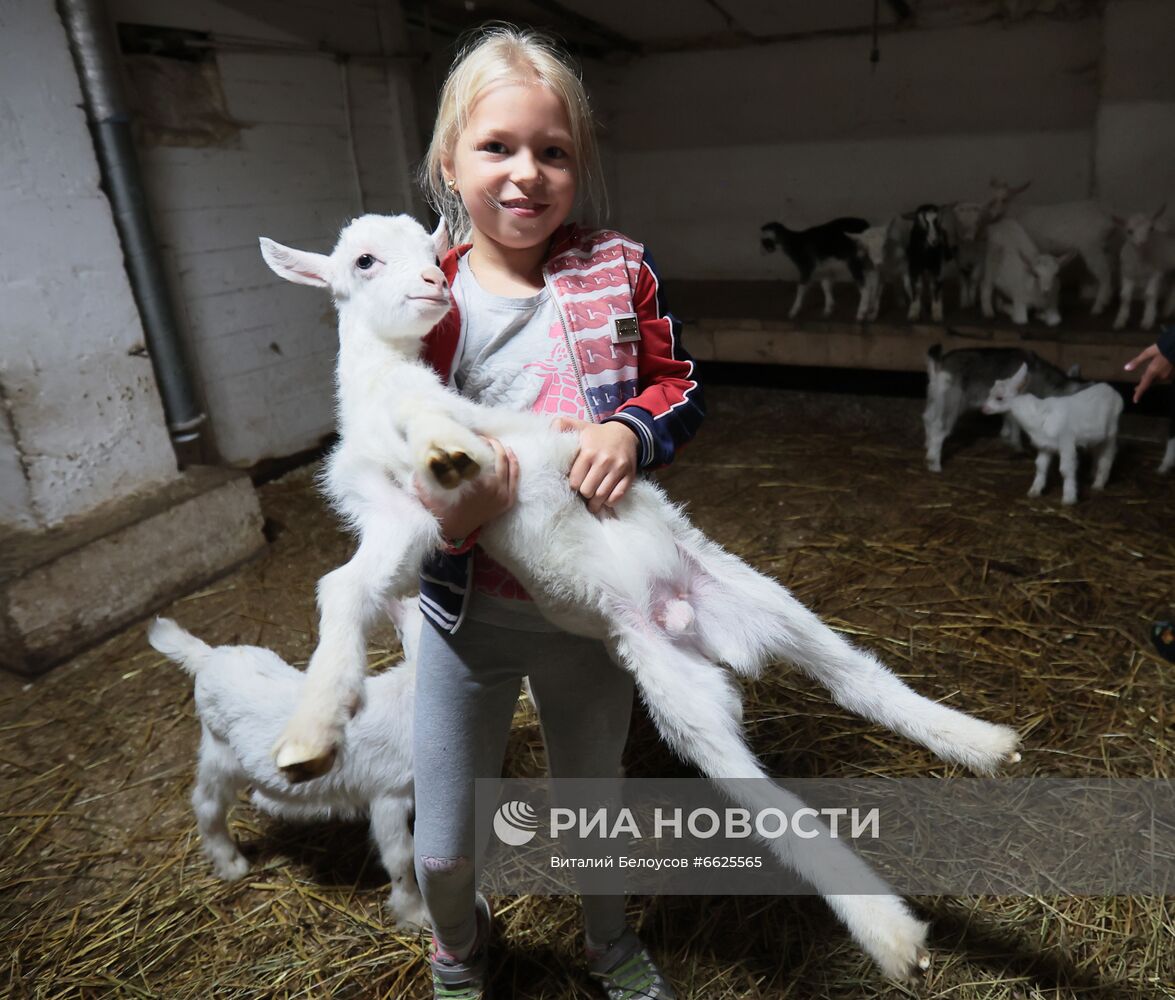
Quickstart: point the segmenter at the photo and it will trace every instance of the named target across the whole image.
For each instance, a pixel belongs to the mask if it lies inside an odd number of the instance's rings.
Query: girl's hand
[[[511,508],[516,500],[518,473],[518,461],[512,449],[507,449],[496,438],[484,437],[497,456],[493,470],[484,470],[467,486],[455,495],[450,503],[447,496],[438,497],[421,489],[418,481],[413,483],[419,500],[437,518],[445,539],[462,540],[479,528]]]
[[[1156,382],[1171,382],[1175,368],[1159,350],[1157,345],[1151,345],[1124,366],[1126,371],[1133,371],[1144,362],[1148,362],[1133,396],[1133,401],[1137,403],[1150,386]]]
[[[580,436],[579,450],[571,468],[569,479],[571,487],[587,500],[588,510],[595,514],[605,507],[613,508],[628,491],[637,473],[638,441],[635,433],[622,422],[614,421],[598,424],[561,416],[554,421],[555,428],[561,431],[577,430]]]

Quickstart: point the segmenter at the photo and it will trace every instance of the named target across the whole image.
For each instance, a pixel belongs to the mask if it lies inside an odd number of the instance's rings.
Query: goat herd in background
[[[1020,326],[1035,312],[1049,327],[1060,324],[1058,273],[1078,256],[1098,283],[1091,313],[1101,315],[1112,300],[1115,254],[1118,259],[1120,305],[1113,325],[1116,330],[1126,327],[1135,291],[1141,288],[1144,304],[1140,327],[1151,330],[1159,313],[1158,300],[1164,281],[1170,285],[1162,312],[1167,317],[1175,312],[1175,241],[1161,220],[1166,206],[1121,218],[1093,200],[1023,206],[1017,199],[1031,184],[1016,186],[993,179],[987,201],[928,204],[875,226],[864,218],[842,217],[805,230],[791,230],[775,221],[762,226],[762,245],[766,251],[781,250],[798,269],[800,279],[789,317],[796,318],[811,284],[819,279],[824,293],[824,317],[833,311],[833,280],[847,268],[860,293],[856,320],[873,321],[879,315],[883,291],[889,284],[903,289],[909,321],[921,319],[924,298],[929,298],[932,320],[943,321],[943,281],[952,263],[958,279],[960,308],[973,309],[977,295],[984,318],[994,319],[997,307]]]

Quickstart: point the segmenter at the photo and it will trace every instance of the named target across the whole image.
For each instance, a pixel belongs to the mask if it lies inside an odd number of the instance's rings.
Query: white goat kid
[[[1077,503],[1077,448],[1089,447],[1096,455],[1093,489],[1102,490],[1108,480],[1115,455],[1118,421],[1123,408],[1122,398],[1114,388],[1106,383],[1095,383],[1073,394],[1042,399],[1024,392],[1028,379],[1028,365],[1023,365],[1013,376],[994,383],[982,411],[989,414],[1007,413],[1013,417],[1037,448],[1036,474],[1028,495],[1033,498],[1042,495],[1053,455],[1058,455],[1063,481],[1063,504],[1070,505]]]
[[[860,233],[847,233],[848,237],[858,245],[860,254],[866,265],[862,290],[856,317],[857,322],[877,320],[885,285],[900,284],[906,291],[907,302],[912,296],[905,251],[906,233],[902,218],[898,217],[887,224],[872,226]]]
[[[1114,324],[1116,330],[1123,329],[1127,324],[1136,285],[1143,288],[1144,308],[1140,326],[1146,330],[1153,328],[1158,312],[1158,298],[1163,280],[1175,272],[1175,236],[1169,235],[1160,219],[1166,208],[1165,204],[1153,213],[1134,213],[1127,220],[1116,219],[1125,232],[1125,241],[1120,252],[1120,305]],[[1175,286],[1174,284],[1162,311],[1168,316],[1175,307]]]
[[[1031,181],[1013,189],[1004,181],[992,179],[989,212],[992,219],[1004,217],[1015,219],[1021,224],[1039,251],[1057,257],[1079,255],[1098,284],[1091,311],[1093,315],[1100,315],[1110,303],[1113,290],[1113,264],[1110,249],[1115,227],[1112,213],[1092,199],[1040,205],[1022,205],[1014,199],[1031,185]]]
[[[421,926],[429,919],[415,880],[410,818],[414,808],[412,765],[413,695],[415,684],[415,644],[421,622],[416,603],[393,604],[405,651],[405,662],[365,681],[365,708],[347,723],[344,736],[345,748],[338,765],[325,776],[293,786],[273,762],[271,748],[294,709],[307,677],[267,649],[249,646],[210,647],[168,619],[156,619],[147,631],[150,644],[194,677],[196,705],[202,732],[192,800],[203,850],[219,877],[234,881],[248,872],[248,864],[227,829],[227,815],[242,787],[253,786],[253,803],[264,812],[294,820],[369,818],[372,837],[393,884],[386,906],[398,925]]]
[[[1017,325],[1027,324],[1030,310],[1040,313],[1047,326],[1057,326],[1061,320],[1058,304],[1060,270],[1074,255],[1073,250],[1059,257],[1040,252],[1021,224],[1014,219],[1003,219],[988,226],[986,252],[980,285],[981,309],[985,318],[992,319],[995,315],[994,300],[996,290],[1010,301],[1005,309]]]
[[[982,277],[987,243],[986,232],[990,217],[987,205],[976,202],[959,202],[950,206],[950,214],[954,223],[955,263],[959,281],[960,306],[966,309],[974,306]]]
[[[663,739],[741,804],[755,795],[734,779],[755,778],[780,801],[787,799],[743,741],[739,690],[721,664],[753,677],[767,664],[785,658],[826,686],[840,704],[909,736],[945,758],[985,773],[1018,758],[1014,731],[983,722],[917,695],[873,657],[851,646],[782,588],[703,536],[651,481],[638,480],[611,517],[594,517],[567,482],[578,436],[554,432],[547,417],[479,406],[446,388],[418,359],[422,339],[448,308],[447,290],[433,255],[444,248],[409,217],[364,216],[345,228],[331,256],[296,251],[263,239],[263,254],[276,273],[290,280],[332,289],[340,318],[340,444],[329,459],[326,488],[361,536],[355,558],[320,581],[321,641],[311,660],[302,701],[275,748],[279,765],[293,770],[328,766],[361,693],[365,623],[389,596],[412,592],[421,559],[440,542],[437,523],[413,493],[412,480],[435,494],[460,485],[494,457],[479,433],[499,438],[517,454],[520,471],[515,506],[480,530],[479,544],[517,577],[547,617],[571,632],[604,640],[615,661],[632,673]],[[867,876],[863,863],[835,840],[824,853],[783,837],[767,846],[821,890],[853,935],[889,976],[903,976],[927,964],[924,927],[894,895],[843,895],[828,889],[834,866],[853,866]]]

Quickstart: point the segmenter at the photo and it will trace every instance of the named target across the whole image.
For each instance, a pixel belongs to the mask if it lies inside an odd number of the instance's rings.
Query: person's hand
[[[1153,383],[1159,382],[1170,382],[1175,372],[1175,366],[1159,350],[1157,345],[1151,345],[1130,361],[1125,364],[1125,370],[1134,371],[1140,365],[1146,362],[1146,367],[1133,395],[1133,401],[1137,403]]]
[[[496,459],[493,470],[483,469],[477,477],[457,493],[438,496],[422,489],[418,481],[414,482],[416,493],[421,502],[438,520],[444,537],[451,540],[463,540],[478,528],[511,508],[516,500],[518,473],[518,462],[515,453],[495,438],[484,437],[495,453]]]
[[[570,486],[586,499],[589,511],[597,515],[604,507],[614,508],[630,488],[637,472],[638,442],[636,435],[628,426],[618,420],[598,424],[561,416],[553,422],[558,431],[579,431],[579,449],[569,474]]]

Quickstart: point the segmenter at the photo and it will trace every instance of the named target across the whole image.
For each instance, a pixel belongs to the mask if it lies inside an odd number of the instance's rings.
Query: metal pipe
[[[58,12],[65,26],[82,89],[102,179],[122,245],[132,291],[138,307],[172,439],[177,444],[189,445],[200,437],[199,427],[206,419],[195,388],[151,221],[118,64],[117,47],[102,0],[58,0]]]

